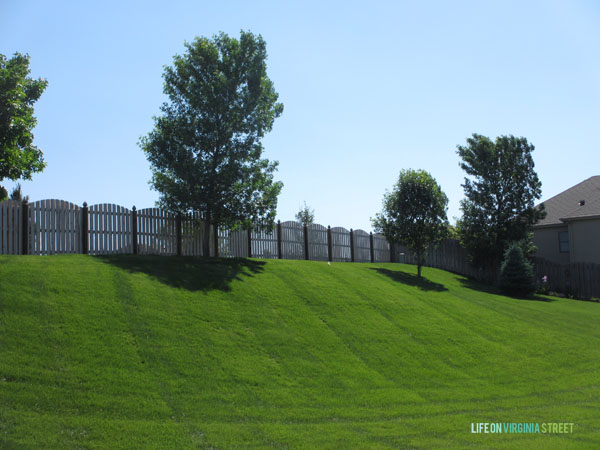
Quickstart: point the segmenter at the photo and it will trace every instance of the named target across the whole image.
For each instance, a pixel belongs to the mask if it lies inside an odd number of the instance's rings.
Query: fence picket
[[[0,254],[10,254],[14,255],[22,253],[22,242],[23,238],[22,221],[22,203],[14,200],[6,200],[0,203]]]

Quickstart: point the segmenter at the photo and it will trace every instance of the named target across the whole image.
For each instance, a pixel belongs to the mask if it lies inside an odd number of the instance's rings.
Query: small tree
[[[462,217],[456,225],[462,242],[474,264],[479,265],[498,266],[511,242],[524,241],[528,246],[533,225],[545,216],[545,211],[535,207],[535,201],[541,197],[541,184],[534,169],[532,154],[534,148],[524,137],[500,136],[493,141],[484,136],[475,134],[467,140],[467,146],[458,146],[458,153],[462,160],[460,167],[468,174],[463,185],[466,198],[461,201]]]
[[[273,175],[278,164],[262,158],[263,147],[260,141],[272,128],[274,121],[283,112],[283,105],[277,102],[278,95],[266,72],[266,44],[262,38],[249,32],[242,32],[239,40],[222,33],[210,39],[202,37],[186,44],[186,54],[175,56],[173,66],[164,68],[164,91],[170,101],[161,106],[162,116],[155,118],[155,129],[139,142],[152,166],[153,174],[151,184],[160,194],[159,205],[172,211],[200,211],[204,217],[203,251],[205,255],[209,255],[209,233],[211,224],[249,228],[254,224],[271,229],[275,218],[278,195],[282,187],[282,182],[274,182]]]
[[[10,197],[11,200],[19,201],[20,202],[27,201],[29,200],[29,196],[23,196],[21,185],[20,183],[16,183],[18,184],[15,186],[11,192]]]
[[[422,267],[425,263],[428,249],[434,247],[446,237],[448,224],[446,212],[448,203],[448,199],[435,180],[428,172],[421,170],[402,170],[392,192],[385,192],[383,203],[383,211],[377,215],[372,221],[375,231],[384,233],[389,242],[406,245],[416,256],[418,268],[418,277],[421,277]]]
[[[314,209],[310,208],[304,201],[304,206],[300,208],[300,210],[296,213],[295,217],[298,222],[305,226],[308,226],[314,223]]]
[[[43,159],[42,151],[33,144],[33,130],[37,122],[34,113],[33,105],[41,96],[47,85],[47,81],[42,79],[35,80],[29,77],[29,56],[17,53],[10,60],[0,53],[0,182],[6,178],[14,181],[21,178],[30,180],[33,173],[42,171],[46,165]],[[5,189],[0,186],[0,200],[6,198],[7,193]]]
[[[509,246],[506,252],[501,268],[500,279],[500,286],[503,291],[510,295],[525,296],[531,295],[535,290],[535,283],[532,266],[526,258],[519,243],[514,243]]]

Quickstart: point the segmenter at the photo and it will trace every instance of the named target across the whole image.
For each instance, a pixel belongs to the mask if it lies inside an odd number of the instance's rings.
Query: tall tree
[[[139,141],[152,167],[153,174],[151,184],[160,194],[159,205],[173,211],[197,210],[203,213],[205,219],[204,254],[208,254],[210,224],[251,227],[253,223],[272,228],[275,217],[278,196],[283,184],[272,179],[278,163],[262,158],[263,147],[260,141],[283,111],[283,105],[277,102],[278,95],[266,71],[266,44],[260,35],[242,31],[239,40],[222,33],[211,38],[200,37],[185,45],[187,50],[184,55],[175,55],[172,66],[164,68],[164,92],[170,100],[161,106],[162,115],[155,118],[154,130]]]
[[[467,174],[463,186],[466,198],[461,201],[462,217],[457,224],[461,241],[475,264],[498,267],[511,242],[527,241],[534,224],[545,216],[545,212],[534,205],[535,201],[541,197],[541,183],[534,169],[532,154],[535,147],[522,137],[500,136],[493,141],[483,135],[473,134],[467,141],[467,146],[458,146],[457,152],[461,159],[460,166]]]
[[[29,56],[17,53],[9,59],[0,53],[0,182],[6,178],[14,181],[20,178],[30,180],[33,173],[42,171],[46,165],[43,159],[42,151],[33,144],[34,135],[32,131],[37,122],[34,113],[33,105],[41,96],[47,85],[47,81],[43,79],[33,79],[29,77]],[[0,200],[3,200],[7,193],[6,189],[0,186]]]
[[[421,277],[422,267],[425,263],[428,250],[438,244],[446,237],[448,224],[446,210],[447,212],[448,199],[432,176],[424,170],[404,170],[400,172],[398,181],[391,192],[386,192],[383,201],[383,211],[371,220],[376,232],[383,232],[389,242],[405,245],[414,253],[417,259],[418,271],[418,277]]]

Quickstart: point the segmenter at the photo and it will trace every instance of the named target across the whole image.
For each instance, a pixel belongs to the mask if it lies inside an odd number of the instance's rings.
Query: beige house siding
[[[569,221],[571,252],[571,262],[588,262],[600,264],[600,219],[591,219],[587,220]]]
[[[570,264],[570,253],[561,253],[559,250],[559,232],[563,232],[569,231],[569,227],[565,224],[561,226],[538,228],[534,229],[533,243],[538,249],[536,255],[538,257],[544,258],[559,264]],[[571,233],[569,233],[570,243],[569,241],[570,246],[572,241]]]

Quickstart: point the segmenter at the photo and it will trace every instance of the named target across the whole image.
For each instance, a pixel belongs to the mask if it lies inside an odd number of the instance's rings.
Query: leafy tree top
[[[47,86],[47,81],[43,79],[32,79],[29,75],[29,56],[16,52],[13,57],[9,59],[0,53],[0,181],[6,178],[13,180],[21,178],[30,180],[33,173],[42,171],[46,165],[43,159],[42,151],[33,144],[33,130],[36,124],[33,105],[40,97]]]
[[[493,141],[483,135],[473,134],[467,141],[467,146],[457,146],[457,152],[461,159],[460,166],[467,174],[463,186],[466,198],[460,202],[463,215],[458,225],[461,240],[475,263],[489,262],[497,264],[501,261],[509,243],[526,239],[531,227],[545,215],[544,211],[535,207],[535,201],[541,197],[541,183],[534,169],[532,154],[535,147],[522,137],[500,136]]]
[[[260,139],[271,130],[275,119],[281,115],[283,107],[266,72],[266,45],[262,37],[242,31],[239,40],[222,33],[211,38],[199,37],[186,45],[186,53],[174,57],[172,66],[164,67],[164,90],[170,101],[161,106],[162,115],[155,118],[155,129],[141,140],[140,144],[152,166],[153,176],[150,184],[160,193],[159,205],[175,211],[197,210],[204,213],[207,221],[232,226],[240,225],[248,226],[252,223],[274,223],[276,202],[283,183],[272,181],[278,163],[261,158],[263,149]]]
[[[390,242],[406,245],[417,257],[420,276],[420,270],[425,261],[427,249],[436,245],[446,237],[448,224],[446,211],[448,203],[448,199],[432,176],[424,170],[404,170],[400,172],[399,178],[392,191],[385,193],[383,203],[383,211],[377,215],[372,221],[375,231],[383,233]]]

